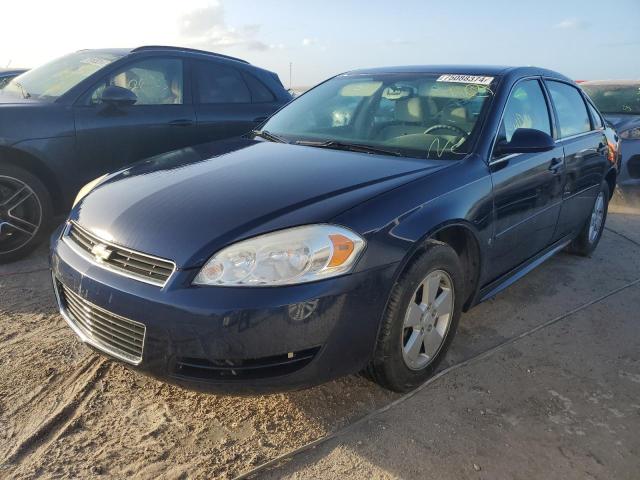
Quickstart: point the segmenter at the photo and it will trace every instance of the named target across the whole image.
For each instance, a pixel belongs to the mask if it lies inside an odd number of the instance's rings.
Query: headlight
[[[73,208],[79,202],[97,186],[107,175],[106,174],[93,180],[82,187],[79,191],[73,203]]]
[[[230,246],[215,254],[204,266],[195,278],[193,283],[199,285],[238,286],[266,286],[298,284],[336,276],[347,272],[351,269],[365,245],[365,241],[352,231],[338,226],[328,225],[310,225],[287,229],[255,237]]]
[[[635,140],[640,139],[640,127],[639,127],[627,130],[620,133],[619,136],[624,139],[633,139]]]

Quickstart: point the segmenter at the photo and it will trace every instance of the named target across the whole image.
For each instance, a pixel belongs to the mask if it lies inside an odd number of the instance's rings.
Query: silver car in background
[[[640,205],[640,80],[600,80],[583,82],[580,85],[589,96],[606,119],[616,130],[621,140],[621,160],[620,175],[618,179],[618,186],[624,199]]]

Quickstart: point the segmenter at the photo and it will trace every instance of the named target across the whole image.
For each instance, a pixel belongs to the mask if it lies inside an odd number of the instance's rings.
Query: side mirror
[[[127,106],[134,105],[137,101],[137,96],[131,90],[117,86],[108,86],[103,90],[101,97],[101,101],[105,104],[118,107],[119,106]]]
[[[495,149],[495,153],[500,155],[518,153],[527,153],[544,152],[549,151],[555,148],[555,140],[548,134],[539,130],[526,128],[517,128],[513,134],[510,142],[502,141],[496,144]]]

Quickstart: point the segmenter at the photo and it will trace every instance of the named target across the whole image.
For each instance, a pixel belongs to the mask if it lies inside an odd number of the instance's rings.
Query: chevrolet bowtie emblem
[[[91,250],[91,254],[99,261],[107,261],[113,253],[113,250],[110,250],[106,245],[98,243]]]

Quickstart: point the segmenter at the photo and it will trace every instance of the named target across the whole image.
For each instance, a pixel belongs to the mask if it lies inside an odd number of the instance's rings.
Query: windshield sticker
[[[489,85],[494,79],[494,77],[483,76],[467,75],[449,74],[445,74],[438,77],[437,82],[443,82],[462,83],[484,85]]]

